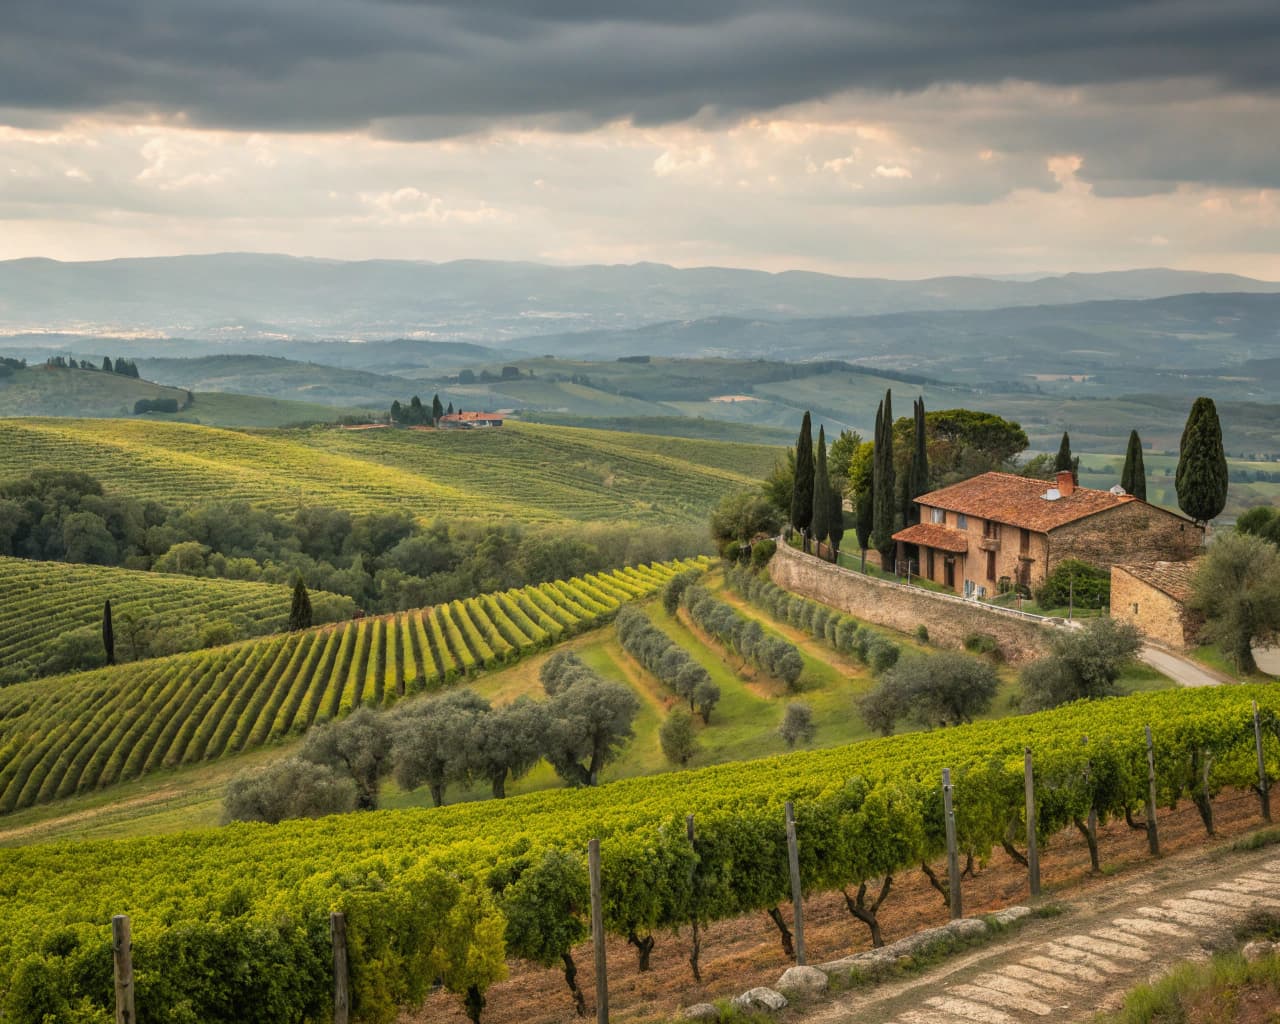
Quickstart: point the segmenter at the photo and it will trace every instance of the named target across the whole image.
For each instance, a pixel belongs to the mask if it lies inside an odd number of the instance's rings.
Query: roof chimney
[[[1072,495],[1075,489],[1073,474],[1069,471],[1063,470],[1056,473],[1057,489],[1060,493],[1062,497],[1068,497]]]

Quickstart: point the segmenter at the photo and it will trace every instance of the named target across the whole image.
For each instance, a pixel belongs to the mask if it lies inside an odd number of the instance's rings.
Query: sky
[[[0,259],[35,256],[72,260],[222,251],[266,251],[339,258],[519,259],[568,264],[649,261],[894,277],[1084,271],[1156,266],[1225,271],[1280,281],[1280,4],[1272,0],[1057,0],[625,0],[5,0],[0,45]]]

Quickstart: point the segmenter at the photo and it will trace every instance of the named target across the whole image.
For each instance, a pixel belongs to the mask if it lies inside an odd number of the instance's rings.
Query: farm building
[[[1203,618],[1186,607],[1191,595],[1191,581],[1198,565],[1196,561],[1158,561],[1141,565],[1114,565],[1111,570],[1111,614],[1114,619],[1131,623],[1150,639],[1175,649],[1193,648]]]
[[[1059,472],[1055,483],[992,471],[917,498],[922,522],[895,533],[898,559],[914,561],[918,575],[940,583],[965,596],[987,596],[1012,587],[1037,588],[1060,560],[1075,558],[1106,568],[1116,564],[1184,561],[1198,554],[1203,545],[1203,528],[1188,519],[1133,497],[1116,488],[1109,491],[1078,487],[1069,472]]]
[[[439,427],[447,429],[467,429],[501,427],[504,421],[501,414],[484,412],[458,412],[443,415],[439,420]]]

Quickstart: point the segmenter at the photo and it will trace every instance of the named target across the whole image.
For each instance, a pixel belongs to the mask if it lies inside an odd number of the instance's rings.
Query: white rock
[[[704,1002],[690,1005],[682,1011],[681,1018],[690,1021],[701,1021],[716,1020],[719,1015],[719,1009],[713,1004]]]
[[[999,923],[1003,925],[1008,925],[1031,915],[1033,911],[1031,907],[1023,905],[1015,905],[996,912],[991,916]]]
[[[972,938],[984,935],[989,930],[986,922],[979,918],[963,918],[951,922],[945,927],[953,935],[959,938]]]
[[[793,966],[785,971],[778,981],[777,988],[783,991],[790,991],[807,995],[815,995],[826,991],[829,985],[829,980],[827,974],[815,967],[807,966]]]
[[[1260,940],[1248,942],[1242,949],[1242,954],[1246,961],[1255,962],[1266,958],[1276,953],[1276,944]]]
[[[775,1012],[785,1008],[788,1004],[788,1000],[781,993],[767,987],[757,987],[741,994],[733,999],[733,1003],[741,1009],[749,1010]]]

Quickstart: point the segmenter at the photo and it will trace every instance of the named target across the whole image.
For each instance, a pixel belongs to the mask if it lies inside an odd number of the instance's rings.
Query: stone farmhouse
[[[1191,581],[1199,565],[1198,561],[1158,561],[1139,565],[1114,565],[1111,569],[1111,617],[1132,624],[1148,637],[1175,650],[1194,647],[1204,618],[1189,610],[1187,605],[1192,593]]]
[[[439,420],[439,427],[446,429],[469,429],[501,427],[504,421],[503,416],[497,413],[479,412],[456,412],[441,416]]]
[[[991,596],[1015,586],[1035,590],[1062,559],[1076,558],[1107,569],[1116,564],[1143,564],[1185,561],[1198,555],[1203,545],[1203,528],[1190,520],[1124,493],[1119,487],[1106,491],[1075,486],[1071,472],[1059,472],[1055,483],[1000,472],[990,472],[918,497],[921,522],[894,534],[899,561],[911,559],[917,574],[967,597]]]

